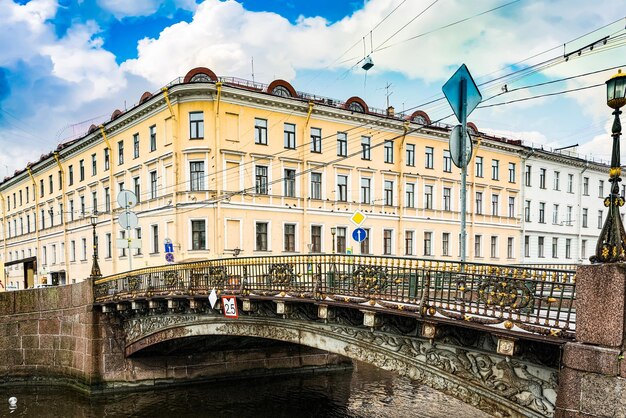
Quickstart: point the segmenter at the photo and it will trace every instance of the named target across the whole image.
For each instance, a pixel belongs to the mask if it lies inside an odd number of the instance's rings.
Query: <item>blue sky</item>
[[[616,1],[555,0],[548,2],[529,0],[371,0],[367,1],[241,0],[0,0],[0,119],[0,176],[10,173],[54,148],[61,142],[80,135],[89,125],[106,119],[114,109],[132,106],[144,91],[154,91],[195,66],[207,66],[220,75],[251,79],[253,59],[255,80],[266,84],[277,78],[287,79],[299,90],[343,100],[357,94],[372,107],[385,108],[387,97],[397,112],[418,107],[437,120],[451,113],[445,101],[425,104],[441,96],[441,87],[461,63],[467,64],[487,98],[508,90],[520,89],[489,100],[490,104],[602,83],[617,70],[601,70],[626,64],[625,9]],[[604,102],[604,89],[600,87],[497,107],[478,109],[469,117],[482,130],[551,147],[579,144],[578,152],[608,159],[610,112]],[[565,61],[562,55],[585,45],[610,34],[608,45],[599,44]],[[367,55],[371,55],[376,65],[366,73],[359,62]],[[567,81],[530,88],[523,87],[574,76]],[[551,62],[528,74],[522,71],[543,61]],[[453,117],[443,121],[454,124]]]

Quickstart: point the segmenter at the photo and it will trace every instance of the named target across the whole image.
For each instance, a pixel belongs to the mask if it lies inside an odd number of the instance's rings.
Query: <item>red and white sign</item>
[[[234,318],[238,318],[238,310],[236,298],[235,296],[222,296],[221,301],[222,299],[222,304],[223,312],[225,317]]]

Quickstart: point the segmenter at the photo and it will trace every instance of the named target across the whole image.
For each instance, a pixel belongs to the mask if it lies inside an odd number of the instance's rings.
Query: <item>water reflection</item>
[[[409,380],[358,362],[353,370],[301,375],[277,376],[205,383],[179,387],[157,389],[87,397],[73,390],[44,387],[24,387],[0,388],[0,398],[4,403],[0,412],[0,416],[23,417],[149,417],[153,418],[218,417],[238,418],[281,417],[353,417],[393,417],[472,418],[489,416],[470,406],[436,391],[414,383]],[[17,408],[10,411],[8,401],[12,395],[18,398]]]

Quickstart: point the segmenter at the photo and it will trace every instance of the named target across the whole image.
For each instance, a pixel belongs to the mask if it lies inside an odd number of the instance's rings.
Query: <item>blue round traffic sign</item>
[[[174,254],[169,252],[165,254],[165,258],[168,263],[173,263],[174,261]]]
[[[352,236],[355,241],[360,242],[364,241],[367,237],[367,233],[365,229],[361,228],[357,228],[353,230]]]

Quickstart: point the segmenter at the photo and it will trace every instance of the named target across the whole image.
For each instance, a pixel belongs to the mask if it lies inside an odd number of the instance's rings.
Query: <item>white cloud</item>
[[[152,14],[158,10],[163,1],[161,0],[98,0],[98,5],[104,9],[109,10],[117,19],[129,16],[144,16]]]

